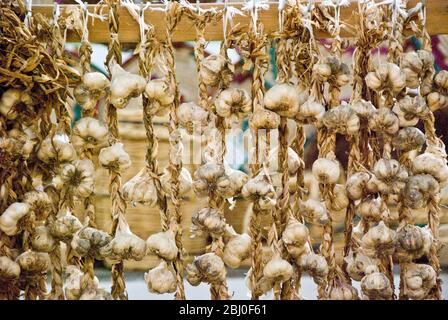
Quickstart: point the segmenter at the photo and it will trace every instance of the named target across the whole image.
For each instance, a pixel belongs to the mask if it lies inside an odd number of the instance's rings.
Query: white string
[[[32,0],[27,0],[26,3],[26,14],[24,22],[26,27],[28,27],[30,26],[30,22],[32,15]]]
[[[246,11],[250,11],[252,19],[254,31],[256,34],[257,32],[258,10],[268,10],[269,8],[269,4],[267,0],[248,0],[242,7],[242,9]]]
[[[279,0],[278,5],[278,12],[279,26],[280,32],[283,32],[283,28],[284,14],[285,0]]]
[[[245,14],[237,8],[230,6],[227,5],[227,0],[225,0],[224,5],[223,27],[223,35],[224,41],[226,41],[227,31],[227,25],[229,21],[231,25],[232,20],[235,15],[238,15],[245,16]]]

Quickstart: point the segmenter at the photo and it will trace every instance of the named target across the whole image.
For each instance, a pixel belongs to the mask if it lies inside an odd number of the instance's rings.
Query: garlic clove
[[[112,77],[111,75],[110,96],[110,102],[115,108],[120,109],[125,108],[131,98],[134,98],[141,94],[145,90],[146,82],[143,77],[126,71],[117,63],[112,66],[111,71]]]
[[[15,235],[21,231],[22,227],[20,221],[26,217],[30,213],[30,208],[28,204],[20,202],[15,202],[10,205],[2,214],[0,217],[0,230],[4,232],[6,235],[11,236]]]

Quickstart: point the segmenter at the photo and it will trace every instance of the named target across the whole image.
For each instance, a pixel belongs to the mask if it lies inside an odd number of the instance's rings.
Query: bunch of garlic
[[[146,83],[145,79],[139,75],[133,74],[124,70],[117,62],[111,68],[111,76],[110,95],[109,100],[112,105],[116,108],[120,109],[124,108],[128,104],[129,100],[138,96],[143,93],[145,89]]]
[[[426,97],[427,104],[431,111],[435,111],[442,108],[446,108],[448,105],[448,71],[442,70],[436,74],[434,78],[433,87],[430,93]]]
[[[426,174],[420,174],[409,177],[403,190],[402,197],[403,195],[403,203],[408,207],[414,209],[418,209],[426,207],[427,203],[432,199],[438,195],[440,191],[439,185],[437,181],[433,176]]]
[[[431,246],[433,242],[433,237],[431,231],[427,227],[423,228],[409,224],[407,224],[397,229],[397,236],[396,247],[394,256],[401,262],[410,262],[413,260],[418,259],[424,256],[429,254]]]
[[[258,175],[249,180],[243,187],[242,192],[243,197],[250,199],[254,204],[258,206],[261,212],[268,213],[275,208],[277,202],[276,197],[276,193],[274,188],[269,178],[265,172],[261,171]]]
[[[169,109],[170,105],[174,102],[175,94],[174,89],[168,84],[166,80],[162,79],[155,79],[150,81],[146,84],[145,91],[145,96],[149,99],[151,106],[149,109],[150,115],[155,116],[153,115],[161,116],[165,115]]]
[[[122,143],[118,142],[108,147],[103,148],[100,152],[98,158],[99,161],[104,168],[118,170],[123,170],[129,168],[131,165],[131,160],[129,154],[125,151]]]
[[[280,123],[280,116],[276,113],[272,111],[265,109],[257,109],[251,114],[249,124],[251,129],[253,130],[264,129],[268,130],[269,129],[276,129],[279,127]]]
[[[179,107],[177,111],[177,115],[180,126],[184,128],[190,135],[202,135],[205,131],[209,124],[209,113],[204,109],[193,102],[186,103],[182,103]]]
[[[378,196],[379,197],[366,198],[361,201],[356,207],[356,213],[363,219],[367,222],[379,222],[382,220],[386,221],[389,216],[389,210],[386,202],[382,198]]]
[[[71,247],[76,255],[80,257],[84,257],[89,256],[93,257],[97,259],[103,259],[107,257],[102,255],[102,248],[107,246],[112,240],[111,236],[106,232],[89,227],[86,227],[79,230],[73,237],[71,243]]]
[[[295,119],[300,122],[306,124],[319,124],[325,113],[325,107],[321,103],[314,100],[311,96],[307,101],[300,105]]]
[[[413,127],[406,127],[401,129],[398,133],[394,138],[392,143],[395,149],[403,153],[409,152],[410,151],[415,150],[419,151],[426,142],[426,138],[423,132],[417,128]]]
[[[252,107],[252,103],[250,98],[248,94],[245,90],[237,88],[230,88],[220,92],[216,99],[214,103],[215,109],[216,114],[221,117],[228,119],[233,119],[240,120],[245,118],[251,111]]]
[[[395,95],[404,89],[406,85],[406,75],[396,64],[390,63],[383,63],[376,66],[375,71],[368,73],[365,78],[365,82],[369,88],[377,92],[381,92],[385,91],[389,92],[393,95]]]
[[[320,63],[316,63],[313,67],[313,75],[321,82],[329,82],[333,83],[336,87],[341,87],[349,83],[350,77],[350,71],[349,67],[338,58],[333,56],[330,56]]]
[[[0,216],[0,230],[9,236],[13,236],[17,234],[22,231],[24,226],[27,222],[27,218],[30,212],[30,207],[28,204],[20,202],[13,202]]]
[[[398,117],[400,127],[409,127],[417,125],[418,121],[428,116],[429,109],[424,98],[419,95],[412,97],[406,94],[406,96],[397,101],[394,106],[392,110]]]
[[[43,140],[41,144],[37,153],[38,159],[48,164],[54,163],[56,161],[61,163],[68,162],[75,160],[76,156],[76,152],[67,135],[63,133],[59,133],[54,135],[50,134]]]
[[[231,80],[233,71],[232,65],[229,65],[224,55],[218,54],[213,54],[208,56],[202,60],[200,69],[200,73],[199,77],[206,85],[215,87],[222,83],[227,83]]]
[[[196,286],[203,282],[211,284],[218,284],[223,283],[226,279],[226,269],[224,263],[221,258],[214,253],[207,253],[200,256],[196,257],[192,263],[187,265],[186,270],[186,274],[187,280],[191,285]]]
[[[406,52],[403,56],[401,63],[401,68],[406,76],[406,85],[408,88],[417,89],[420,85],[420,92],[423,96],[427,95],[430,91],[431,87],[431,82],[428,83],[428,80],[432,80],[430,76],[428,79],[428,73],[431,74],[433,69],[434,61],[434,57],[430,51],[424,50],[418,50],[416,51]]]
[[[362,237],[361,244],[361,248],[363,253],[370,257],[374,258],[381,257],[387,257],[393,254],[395,250],[397,236],[395,231],[387,227],[383,221],[380,221],[379,224],[369,229],[366,234]]]
[[[191,190],[193,182],[190,172],[184,167],[183,166],[179,174],[179,195],[182,195],[181,196],[186,194]],[[163,172],[161,176],[160,175],[160,180],[162,188],[167,195],[171,194],[171,175],[170,171],[169,166],[168,166],[163,169]]]
[[[82,295],[84,291],[82,287],[82,279],[84,274],[77,266],[71,265],[66,266],[66,272],[67,276],[65,282],[65,286],[64,290],[66,299],[69,300],[79,300]],[[95,276],[92,283],[93,289],[97,289],[99,285],[99,279]]]
[[[17,118],[20,113],[17,107],[23,105],[28,108],[34,105],[31,95],[27,92],[23,90],[12,88],[8,88],[2,95],[0,99],[0,113],[8,119],[13,120]]]
[[[362,278],[361,283],[361,289],[365,300],[388,300],[392,299],[393,292],[390,280],[385,274],[378,272],[377,268],[373,266],[369,266],[366,271],[367,275]]]
[[[99,100],[106,96],[108,92],[110,86],[110,82],[105,75],[99,72],[90,72],[84,74],[81,78],[81,82],[74,90],[74,96],[76,100],[79,104],[84,110],[90,110],[94,108]]]
[[[291,84],[285,83],[280,83],[282,84],[277,84],[272,87],[265,93],[264,98],[264,104],[265,108],[272,111],[276,113],[282,117],[286,117],[291,118],[295,117],[299,110],[299,106],[304,103],[308,98],[308,90],[302,87],[298,87]]]
[[[445,186],[448,181],[448,165],[446,159],[439,157],[435,154],[428,152],[419,155],[412,160],[412,172],[415,174],[426,174],[430,175],[436,179],[440,186]]]
[[[63,188],[70,188],[73,194],[81,198],[85,198],[91,195],[94,189],[94,167],[92,161],[84,159],[85,160],[77,160],[71,163],[64,164],[62,168],[59,176],[57,176],[53,179],[56,189],[60,190]]]
[[[250,257],[251,253],[251,248],[252,242],[251,238],[248,234],[244,233],[242,234],[235,234],[231,236],[231,237],[225,245],[223,255],[223,261],[228,267],[233,268],[239,268],[244,260]]]
[[[403,278],[404,278],[404,292],[405,296],[411,299],[416,300],[422,300],[427,298],[431,290],[435,287],[436,283],[437,276],[435,270],[431,266],[423,264],[418,264],[410,263],[412,264],[407,264],[405,270]]]
[[[156,233],[148,237],[146,241],[147,252],[156,255],[161,258],[167,261],[172,261],[177,257],[178,253],[178,249],[176,245],[175,238],[175,233],[171,228],[163,232]]]
[[[282,283],[286,281],[290,280],[293,275],[293,268],[291,264],[287,261],[281,258],[280,254],[276,254],[265,264],[263,271],[263,276],[269,281],[274,284]]]
[[[64,242],[68,242],[72,239],[74,234],[79,231],[82,227],[82,225],[78,218],[74,216],[69,212],[61,212],[56,218],[49,221],[48,226],[49,231],[53,237]]]
[[[205,232],[209,234],[213,237],[218,237],[222,235],[225,231],[227,225],[225,219],[221,215],[218,209],[210,208],[203,208],[193,214],[192,219],[192,226],[191,230],[195,233],[200,232]]]
[[[124,218],[120,217],[119,219],[118,226],[116,233],[112,240],[104,246],[99,247],[99,252],[100,256],[106,257],[114,263],[120,262],[124,260],[131,260],[140,261],[145,257],[146,253],[146,242],[131,232],[128,224]]]
[[[364,276],[365,276],[369,266],[376,266],[378,263],[375,258],[372,258],[366,255],[361,252],[356,252],[350,251],[349,255],[346,257],[344,259],[347,264],[346,270],[348,274],[353,280],[357,281],[361,281]]]
[[[312,172],[314,176],[318,181],[319,183],[324,184],[334,184],[338,182],[340,175],[340,163],[335,159],[333,154],[332,154],[325,158],[319,158],[315,160],[312,166]]]
[[[399,194],[404,189],[406,182],[408,178],[408,173],[405,168],[397,160],[393,159],[379,159],[375,164],[373,170],[376,179],[375,182],[379,191],[384,194]]]
[[[72,131],[72,135],[71,139],[74,146],[78,153],[81,154],[85,151],[90,150],[95,152],[108,144],[108,131],[106,127],[96,119],[88,117],[84,117],[76,122]]]
[[[147,286],[149,292],[154,293],[161,294],[168,293],[172,293],[176,291],[176,277],[171,267],[169,267],[165,261],[161,261],[159,265],[153,268],[144,274],[144,279]]]
[[[352,109],[350,105],[344,104],[337,107],[331,109],[326,112],[322,118],[322,122],[327,128],[333,132],[338,133],[345,135],[354,135],[358,133],[360,126],[360,120],[357,114],[354,109]]]
[[[124,199],[133,203],[140,203],[147,206],[153,207],[157,203],[158,197],[157,190],[155,184],[154,178],[148,168],[145,167],[139,171],[136,175],[124,184],[122,188],[122,192]]]
[[[309,221],[315,223],[322,225],[326,225],[331,221],[324,203],[314,199],[309,199],[300,203],[299,207],[299,211],[302,216]]]
[[[37,226],[34,230],[31,236],[31,245],[34,251],[41,252],[45,252],[49,253],[53,251],[58,243],[58,242],[52,235],[48,227],[44,226]]]
[[[399,119],[396,114],[387,108],[381,107],[372,113],[370,120],[369,118],[368,126],[370,130],[388,135],[393,135],[397,133],[399,129]]]
[[[307,227],[296,219],[290,216],[281,236],[282,242],[289,254],[297,261],[298,261],[303,254],[307,254],[308,247],[306,246],[309,236],[309,231]]]

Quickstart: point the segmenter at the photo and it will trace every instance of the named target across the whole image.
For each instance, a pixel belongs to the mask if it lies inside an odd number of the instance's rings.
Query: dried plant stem
[[[430,295],[434,298],[438,300],[442,300],[442,293],[441,284],[442,282],[440,276],[441,269],[438,255],[439,249],[439,231],[440,217],[439,198],[432,196],[428,203],[428,217],[429,227],[432,233],[433,237],[433,242],[432,242],[429,254],[429,263],[435,271],[437,276],[436,285],[432,291]]]

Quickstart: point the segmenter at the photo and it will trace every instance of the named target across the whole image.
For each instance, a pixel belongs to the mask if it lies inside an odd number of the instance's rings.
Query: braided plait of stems
[[[403,54],[403,39],[404,41],[403,32],[405,20],[397,11],[395,23],[392,25],[392,29],[389,34],[388,49],[388,55],[387,57],[388,61],[392,62],[399,65],[401,58]],[[401,0],[401,1],[405,8],[408,0]],[[392,7],[392,11],[394,10]]]
[[[436,196],[431,196],[431,197],[427,205],[428,207],[428,224],[433,236],[433,241],[430,250],[428,259],[430,264],[436,272],[437,277],[436,280],[436,285],[433,289],[429,296],[431,296],[438,300],[442,300],[442,293],[440,273],[441,271],[440,263],[438,255],[440,245],[439,240],[440,211],[439,204],[440,199],[438,195]]]
[[[182,9],[178,3],[171,2],[166,17],[167,21],[166,38],[166,44],[165,44],[169,83],[175,90],[175,96],[174,101],[171,106],[169,115],[170,119],[169,130],[170,137],[169,141],[170,145],[169,154],[169,170],[171,175],[170,184],[170,196],[172,204],[172,211],[171,218],[175,225],[175,240],[178,251],[178,255],[174,262],[174,267],[176,274],[176,292],[175,296],[177,300],[185,300],[185,294],[183,280],[183,261],[182,224],[182,214],[180,210],[179,187],[180,182],[179,177],[182,166],[182,160],[180,152],[180,134],[178,133],[179,127],[177,112],[180,102],[180,92],[176,78],[175,71],[174,49],[172,39],[172,35],[174,30],[181,18],[182,14]]]

